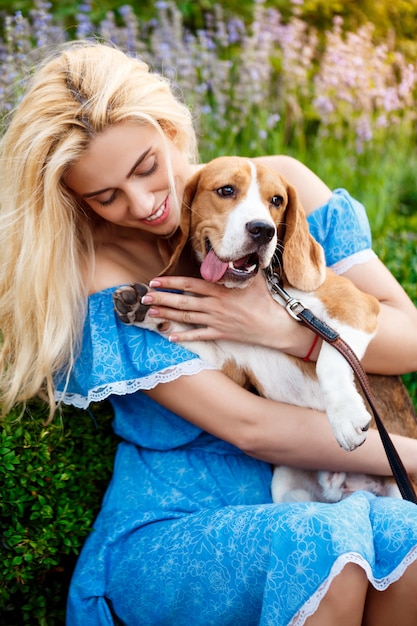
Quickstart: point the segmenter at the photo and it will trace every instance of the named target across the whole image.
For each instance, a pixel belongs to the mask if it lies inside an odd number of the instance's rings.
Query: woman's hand
[[[293,319],[284,308],[274,301],[261,272],[250,285],[244,288],[231,289],[196,278],[164,276],[152,280],[150,284],[153,289],[145,298],[144,302],[151,304],[150,315],[184,323],[193,324],[195,328],[170,337],[171,341],[217,340],[221,339],[254,344],[278,349],[293,355],[302,357],[307,354],[314,338],[313,333]],[[187,293],[171,293],[160,289],[180,290]]]

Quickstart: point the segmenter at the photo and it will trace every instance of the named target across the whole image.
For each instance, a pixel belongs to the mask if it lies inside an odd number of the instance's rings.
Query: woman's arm
[[[381,303],[381,309],[378,318],[377,334],[370,344],[363,360],[363,365],[368,372],[380,374],[400,374],[417,370],[417,309],[403,289],[382,262],[376,258],[364,264],[352,266],[344,275],[349,278],[362,291],[373,294]]]
[[[389,475],[391,471],[377,431],[372,429],[368,433],[365,443],[353,452],[346,452],[338,446],[326,416],[320,412],[272,401],[255,395],[241,388],[219,371],[207,370],[193,376],[184,376],[172,382],[161,384],[146,393],[156,401],[210,433],[235,445],[249,455],[273,464],[281,464],[311,469],[325,469],[335,471],[350,471]],[[417,474],[417,441],[394,435],[393,440],[405,466],[411,474]]]

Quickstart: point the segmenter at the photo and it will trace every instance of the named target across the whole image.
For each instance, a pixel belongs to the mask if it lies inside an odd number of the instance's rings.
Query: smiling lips
[[[168,196],[165,201],[153,214],[146,218],[141,221],[156,226],[162,223],[164,223],[169,216],[169,207]]]

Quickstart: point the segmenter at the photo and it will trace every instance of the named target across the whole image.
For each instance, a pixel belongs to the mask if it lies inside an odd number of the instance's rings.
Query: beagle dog
[[[185,190],[180,227],[168,243],[174,251],[163,273],[173,273],[186,247],[190,243],[202,277],[208,281],[222,284],[229,288],[246,288],[258,272],[270,268],[279,275],[284,289],[340,334],[361,360],[376,331],[379,303],[373,296],[361,292],[346,278],[336,275],[326,268],[323,250],[310,234],[306,217],[295,190],[283,176],[249,158],[235,157],[219,157],[208,163],[193,176]],[[259,394],[274,400],[325,411],[339,445],[346,450],[353,450],[364,442],[371,417],[355,385],[353,372],[343,356],[329,344],[323,341],[316,363],[304,361],[272,349],[226,341],[194,341],[184,345],[210,364],[223,371],[240,385],[254,389]],[[273,473],[272,492],[274,501],[316,499],[327,501],[339,500],[350,491],[354,480],[357,489],[358,477],[328,472],[309,472],[278,466]],[[148,306],[141,304],[141,299],[148,289],[146,285],[137,284],[119,288],[114,295],[115,307],[122,321],[150,329],[166,335],[185,329],[186,325],[147,317]],[[383,494],[391,488],[378,479],[363,478],[370,489]],[[284,304],[279,297],[271,293],[279,304]]]

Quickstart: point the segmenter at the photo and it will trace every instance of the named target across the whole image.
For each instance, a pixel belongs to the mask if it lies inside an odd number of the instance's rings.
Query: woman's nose
[[[141,191],[142,192],[130,193],[128,199],[129,210],[132,215],[139,219],[143,219],[150,216],[155,208],[155,197],[153,193]]]

